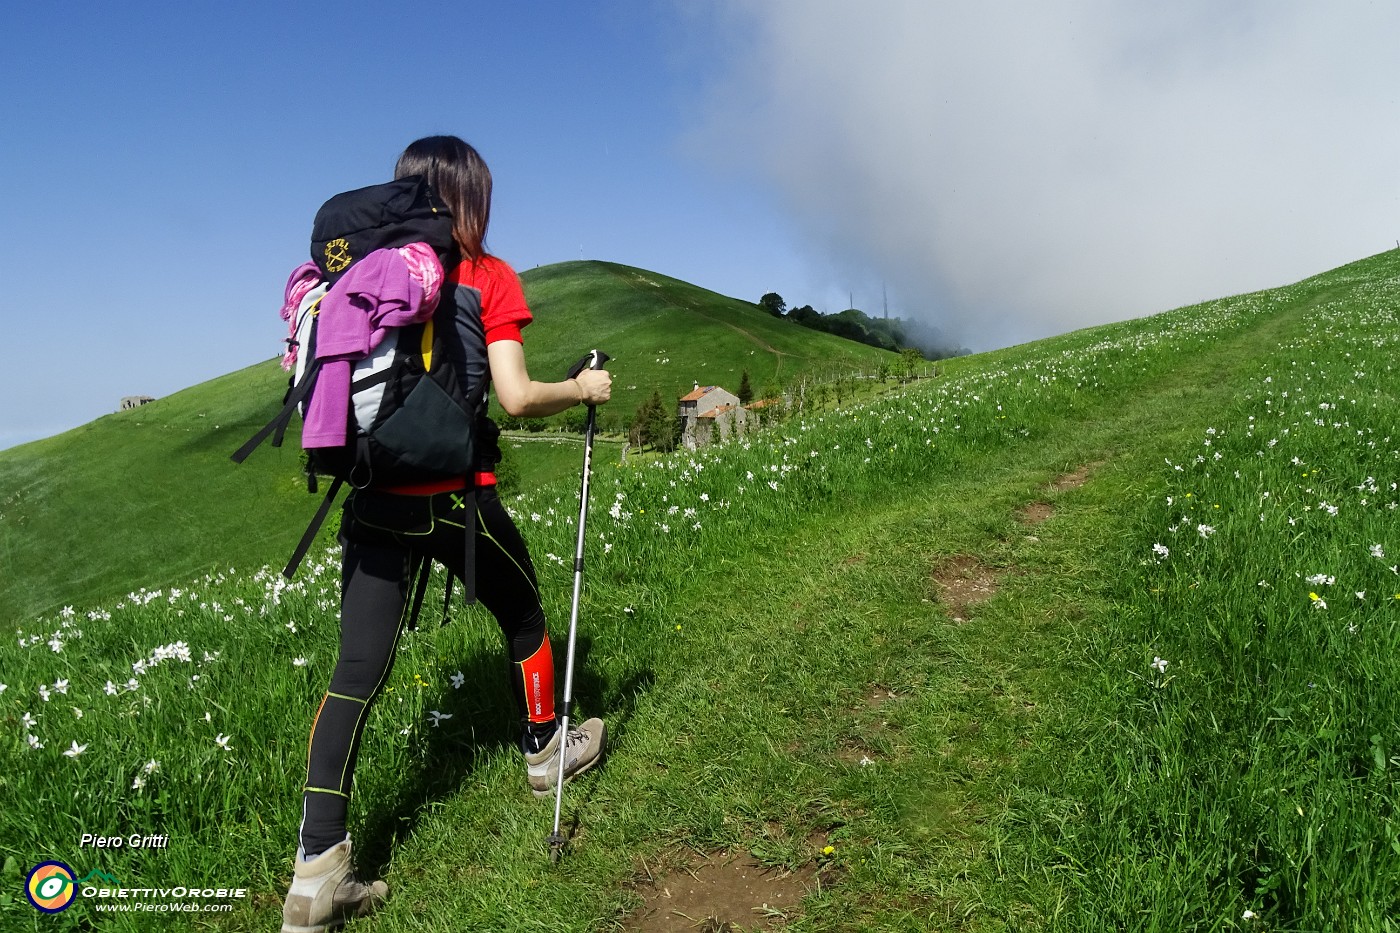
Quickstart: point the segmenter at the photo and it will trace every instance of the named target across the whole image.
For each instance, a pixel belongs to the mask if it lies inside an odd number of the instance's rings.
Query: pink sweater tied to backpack
[[[313,262],[307,262],[295,269],[289,278],[284,293],[284,303],[280,312],[281,318],[289,324],[287,343],[288,348],[281,362],[284,371],[290,371],[295,367],[298,356],[299,345],[296,339],[299,327],[298,312],[306,296],[322,283],[319,269]]]
[[[320,303],[315,342],[316,358],[321,364],[315,388],[307,407],[302,434],[303,448],[336,447],[346,443],[353,364],[369,355],[391,329],[428,320],[436,309],[444,276],[441,264],[433,249],[423,242],[397,248],[376,250],[354,264],[335,284]],[[312,289],[297,281],[298,269],[288,286],[287,301],[291,306],[294,290],[303,296]],[[290,313],[293,320],[301,298]]]

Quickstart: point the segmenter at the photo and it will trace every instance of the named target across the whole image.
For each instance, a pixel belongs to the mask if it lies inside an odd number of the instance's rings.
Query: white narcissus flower
[[[70,748],[63,753],[66,757],[75,758],[82,754],[88,746],[86,745],[80,745],[74,740]]]

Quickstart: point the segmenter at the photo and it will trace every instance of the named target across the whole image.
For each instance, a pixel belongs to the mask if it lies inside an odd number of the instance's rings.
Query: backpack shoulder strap
[[[324,284],[303,296],[302,306],[294,318],[295,326],[289,342],[298,352],[301,360],[296,378],[284,399],[284,406],[270,422],[256,433],[229,458],[239,465],[262,443],[271,436],[273,446],[278,447],[282,445],[287,427],[299,406],[305,402],[313,390],[320,364],[315,353],[315,326],[309,327],[305,345],[297,345],[303,327],[312,323],[327,290]]]
[[[298,408],[308,397],[314,385],[319,368],[319,361],[313,361],[308,364],[301,381],[295,384],[288,393],[284,406],[272,420],[255,434],[229,458],[236,463],[241,463],[259,446],[271,436],[273,446],[281,447],[287,427]]]
[[[282,572],[284,577],[291,579],[304,558],[328,514],[334,499],[344,481],[339,477],[335,477],[322,502],[303,535],[287,565]]]

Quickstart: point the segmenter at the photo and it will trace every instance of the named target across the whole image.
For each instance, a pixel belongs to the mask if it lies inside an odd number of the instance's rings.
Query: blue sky
[[[490,163],[497,187],[488,246],[519,269],[581,257],[634,264],[754,301],[766,290],[834,312],[848,301],[874,312],[888,293],[892,312],[928,318],[964,345],[984,349],[1292,280],[1392,247],[1400,236],[1400,68],[1392,51],[1400,16],[1393,4],[1239,3],[1182,2],[1165,9],[1095,0],[965,6],[900,0],[602,0],[598,3],[344,3],[24,4],[8,12],[0,41],[0,169],[5,221],[0,227],[0,300],[11,340],[0,448],[59,432],[114,410],[123,394],[164,395],[277,354],[282,331],[275,314],[286,273],[305,258],[311,215],[330,194],[386,179],[402,146],[421,135],[452,132],[471,141]]]

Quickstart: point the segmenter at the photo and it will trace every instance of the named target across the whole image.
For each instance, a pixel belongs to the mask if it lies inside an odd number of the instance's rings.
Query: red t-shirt
[[[477,290],[481,296],[482,317],[487,345],[502,339],[522,342],[521,329],[533,321],[517,274],[506,262],[488,254],[475,262],[469,260],[461,263],[448,275],[448,283],[465,285]]]
[[[447,280],[450,285],[462,284],[477,290],[481,297],[481,313],[487,345],[503,339],[523,342],[520,330],[531,322],[532,318],[517,274],[506,262],[488,254],[476,262],[464,261],[449,273]],[[461,489],[466,485],[466,479],[459,478],[390,487],[384,491],[400,494],[428,495]],[[488,467],[475,475],[475,485],[482,487],[496,485],[496,478]]]

